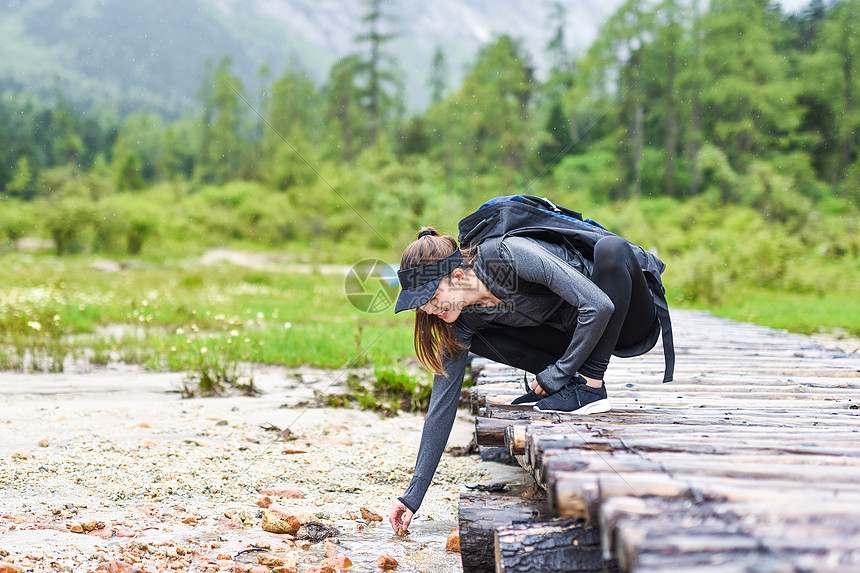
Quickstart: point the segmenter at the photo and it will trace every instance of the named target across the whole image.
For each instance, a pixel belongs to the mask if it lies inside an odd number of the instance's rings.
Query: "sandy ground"
[[[0,375],[0,557],[26,571],[120,571],[118,561],[132,562],[146,571],[246,571],[264,555],[283,561],[286,570],[317,571],[327,557],[347,557],[353,564],[349,571],[380,571],[373,563],[384,553],[399,561],[398,571],[460,571],[460,556],[445,549],[446,536],[456,524],[458,495],[466,486],[500,480],[497,472],[514,471],[507,481],[517,480],[515,469],[483,462],[476,456],[444,456],[434,483],[406,538],[394,537],[386,520],[392,499],[404,490],[410,478],[423,422],[422,415],[404,414],[388,419],[367,411],[295,407],[330,385],[341,372],[268,368],[256,372],[255,382],[264,392],[262,396],[182,400],[176,392],[181,375],[149,373],[137,368],[120,366],[101,370],[50,375]],[[263,531],[261,525],[264,509],[258,505],[264,488],[296,489],[304,498],[268,496],[275,504],[340,532],[334,541],[309,542]],[[466,445],[473,435],[473,419],[462,411],[448,445]],[[290,428],[291,439],[285,440],[269,427]],[[383,522],[374,522],[362,507],[381,515]],[[95,524],[98,528],[86,534],[69,530],[88,529]],[[269,550],[241,553],[253,546]]]

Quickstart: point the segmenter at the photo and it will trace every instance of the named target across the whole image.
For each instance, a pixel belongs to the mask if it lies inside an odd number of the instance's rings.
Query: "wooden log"
[[[565,520],[543,523],[521,524],[498,528],[494,538],[496,573],[532,573],[536,571],[551,571],[560,573],[587,572],[604,572],[603,554],[598,533],[581,520]]]
[[[485,387],[475,386],[470,389],[470,409],[472,414],[478,414],[481,408],[485,408],[487,398],[490,397],[497,402],[499,400],[504,400],[508,402],[514,398],[523,394],[520,388],[504,387],[500,387],[496,384],[489,387]]]
[[[836,555],[853,555],[860,544],[859,524],[830,523],[823,526],[816,522],[785,523],[755,522],[747,517],[741,523],[732,516],[706,515],[692,517],[686,512],[640,516],[629,516],[618,521],[613,548],[622,569],[639,571],[643,561],[649,561],[654,565],[664,565],[683,556],[701,563],[714,563],[729,556],[755,556],[768,559],[774,556],[789,557],[793,564],[802,559],[811,564],[818,561],[817,566],[807,570],[820,570],[829,561],[831,565],[836,564]]]
[[[665,424],[675,422],[679,425],[716,425],[788,427],[802,428],[819,427],[841,427],[845,429],[860,429],[860,410],[843,409],[832,411],[808,408],[751,408],[719,407],[705,404],[695,408],[683,408],[643,404],[636,407],[613,407],[612,411],[585,417],[574,414],[537,412],[526,407],[509,405],[487,405],[483,415],[490,417],[529,418],[555,421],[560,424],[576,424],[586,422],[595,426],[623,424]]]
[[[522,498],[507,496],[496,496],[473,494],[461,494],[459,505],[459,519],[461,558],[464,572],[473,572],[478,573],[495,571],[494,536],[497,528],[551,519],[546,502],[544,498]]]
[[[476,424],[475,434],[477,446],[488,446],[501,447],[505,446],[505,429],[510,426],[515,425],[520,425],[524,426],[528,424],[528,419],[516,420],[501,418],[496,418],[479,416],[475,418]]]
[[[757,553],[748,554],[726,553],[699,554],[672,556],[649,554],[640,555],[636,564],[635,573],[796,573],[800,571],[825,571],[829,573],[857,573],[857,566],[846,559],[849,564],[834,564],[832,558],[813,555],[794,555],[776,556]]]
[[[834,465],[860,465],[860,445],[857,440],[834,439],[824,433],[820,438],[824,445],[811,445],[805,436],[783,436],[775,432],[769,436],[745,437],[741,435],[724,437],[675,435],[671,437],[656,435],[648,439],[625,438],[617,441],[622,447],[618,450],[634,452],[646,458],[653,454],[676,452],[693,454],[748,455],[780,456],[797,460],[790,463],[808,463],[815,464],[817,460]],[[539,465],[546,452],[573,451],[606,451],[607,438],[596,438],[584,436],[567,437],[563,439],[555,439],[551,436],[543,436],[528,442],[528,428],[523,428],[523,435],[511,445],[518,450],[511,453],[518,455],[527,455],[531,465]]]
[[[505,439],[505,446],[509,454],[512,456],[522,455],[526,449],[526,435],[528,426],[524,425],[516,425],[514,426],[508,426],[505,430],[504,441]]]
[[[576,471],[556,473],[546,484],[547,498],[552,510],[562,517],[579,517],[599,522],[601,504],[612,498],[628,496],[674,498],[698,501],[713,500],[743,503],[746,510],[752,513],[780,507],[784,514],[805,516],[816,511],[834,515],[851,515],[860,504],[860,491],[855,480],[844,483],[822,483],[811,489],[808,484],[787,481],[782,479],[756,480],[679,474],[673,476],[663,473],[638,473],[620,474],[613,472],[590,474]]]
[[[670,474],[705,475],[754,479],[777,479],[809,483],[860,483],[860,465],[845,465],[827,464],[828,456],[808,456],[809,465],[793,462],[799,457],[786,455],[762,456],[700,455],[692,456],[675,453],[650,452],[647,458],[635,453],[615,452],[611,455],[592,450],[571,453],[570,450],[553,450],[544,454],[541,477],[559,471],[632,473],[637,472],[666,472]],[[848,460],[833,457],[835,462],[844,462]],[[816,460],[818,465],[810,465]]]

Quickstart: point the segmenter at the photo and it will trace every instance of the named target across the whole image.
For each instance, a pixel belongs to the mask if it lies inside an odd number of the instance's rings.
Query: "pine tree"
[[[356,42],[365,46],[365,52],[358,69],[363,80],[362,104],[366,111],[368,122],[368,145],[376,145],[380,128],[394,118],[399,109],[398,98],[399,88],[395,60],[384,51],[384,46],[394,38],[394,34],[382,32],[383,23],[388,20],[382,9],[382,0],[366,0],[367,13],[361,18],[366,30],[355,38]]]
[[[441,48],[437,46],[433,56],[427,85],[431,91],[431,104],[437,104],[442,101],[446,87],[447,76],[448,74],[447,65],[444,54]]]

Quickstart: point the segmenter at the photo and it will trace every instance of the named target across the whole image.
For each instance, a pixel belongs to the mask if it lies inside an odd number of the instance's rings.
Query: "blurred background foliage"
[[[421,225],[433,225],[456,235],[456,222],[491,196],[529,192],[584,212],[614,231],[657,252],[668,264],[665,281],[675,304],[729,310],[735,316],[805,331],[834,326],[860,334],[860,239],[857,231],[860,187],[860,0],[812,1],[806,9],[790,15],[764,0],[627,0],[602,27],[588,52],[575,57],[565,50],[564,6],[555,5],[547,24],[546,58],[553,64],[545,77],[538,77],[530,55],[516,38],[500,35],[481,49],[458,86],[445,85],[445,54],[440,48],[426,69],[432,105],[419,114],[406,113],[402,72],[391,57],[383,3],[369,0],[357,51],[334,64],[325,83],[318,84],[294,61],[279,76],[263,66],[253,88],[240,80],[229,57],[207,62],[195,109],[176,119],[142,109],[125,116],[103,105],[84,109],[58,94],[49,99],[19,90],[5,92],[0,100],[0,248],[10,252],[31,236],[49,240],[54,254],[167,259],[197,255],[214,246],[283,251],[303,261],[350,263],[373,255],[394,262]]]

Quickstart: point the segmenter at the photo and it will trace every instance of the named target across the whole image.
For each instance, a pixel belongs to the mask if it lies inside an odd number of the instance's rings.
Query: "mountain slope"
[[[173,116],[192,107],[203,74],[205,61],[231,55],[235,69],[252,93],[260,83],[255,74],[265,62],[277,77],[291,58],[299,63],[318,84],[325,81],[329,67],[339,58],[357,50],[353,40],[362,29],[361,17],[367,5],[356,0],[149,0],[144,3],[119,0],[7,0],[0,4],[0,89],[50,94],[58,90],[77,102],[113,102],[123,113],[145,105]],[[522,38],[539,68],[543,62],[539,55],[549,38],[545,5],[515,0],[439,0],[431,3],[415,0],[398,0],[383,5],[389,17],[384,25],[398,36],[388,46],[405,74],[408,108],[415,110],[425,107],[428,99],[425,87],[433,51],[440,46],[447,59],[451,85],[455,85],[481,45],[502,32]],[[572,48],[582,49],[592,40],[600,22],[607,17],[617,2],[565,0],[569,24],[567,34]]]

